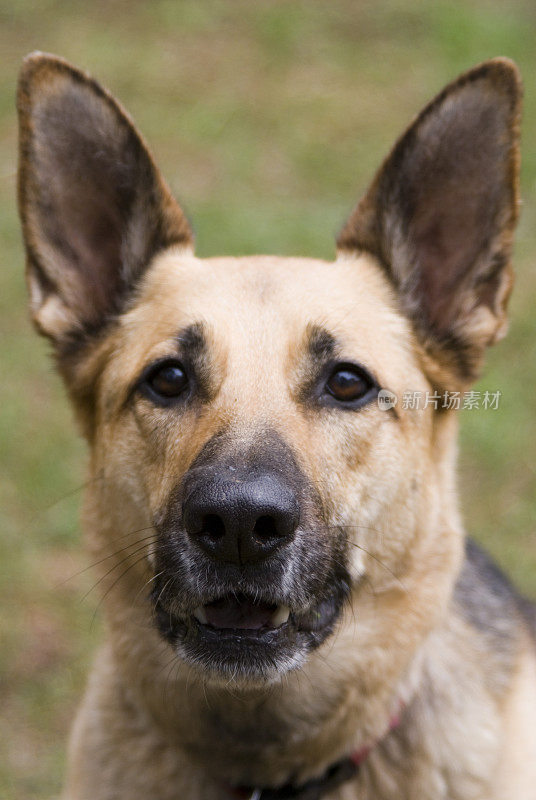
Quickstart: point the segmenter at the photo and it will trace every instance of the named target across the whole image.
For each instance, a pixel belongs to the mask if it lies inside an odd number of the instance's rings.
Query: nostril
[[[225,536],[225,526],[223,521],[219,515],[210,513],[212,514],[205,514],[202,520],[202,525],[200,533],[208,537],[214,541],[221,539]]]
[[[276,521],[272,516],[266,515],[261,515],[254,524],[253,532],[259,540],[272,540],[278,536],[278,531]]]

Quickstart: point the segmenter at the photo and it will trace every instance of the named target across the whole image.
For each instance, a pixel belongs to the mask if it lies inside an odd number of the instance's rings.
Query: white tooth
[[[194,610],[193,615],[200,623],[206,625],[208,622],[203,606],[199,606]]]
[[[289,618],[290,612],[290,608],[285,605],[280,605],[273,614],[271,620],[273,627],[277,628],[286,623]]]

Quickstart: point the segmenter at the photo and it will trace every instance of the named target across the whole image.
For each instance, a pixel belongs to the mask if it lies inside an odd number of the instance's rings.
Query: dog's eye
[[[143,382],[142,386],[147,388],[154,396],[168,400],[179,397],[188,388],[188,378],[184,369],[180,362],[170,360],[155,366],[149,373]]]
[[[352,365],[338,365],[332,372],[326,383],[326,390],[328,394],[340,403],[350,404],[354,407],[368,401],[376,393],[377,389],[375,382],[369,375],[362,370]]]

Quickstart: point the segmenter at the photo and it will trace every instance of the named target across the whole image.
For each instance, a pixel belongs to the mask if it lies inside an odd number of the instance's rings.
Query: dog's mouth
[[[335,583],[330,594],[315,601],[306,608],[248,594],[232,591],[201,604],[189,612],[173,612],[174,598],[162,599],[159,592],[155,597],[155,620],[160,632],[178,651],[185,660],[202,668],[205,674],[265,682],[301,665],[309,651],[319,646],[333,630],[341,611],[347,593],[345,582]]]
[[[294,613],[288,605],[269,602],[243,594],[232,593],[197,607],[192,616],[199,627],[223,634],[237,634],[243,639],[250,635],[259,639],[263,632],[280,631],[291,629],[296,633],[320,634],[331,627],[340,610],[340,596],[334,593],[307,610]]]
[[[224,596],[196,608],[193,615],[200,625],[220,630],[257,631],[264,629],[269,630],[279,628],[288,622],[290,615],[290,607],[286,605],[267,602],[240,594],[233,594]]]

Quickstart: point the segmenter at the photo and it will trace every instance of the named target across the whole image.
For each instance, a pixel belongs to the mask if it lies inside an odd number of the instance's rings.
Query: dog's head
[[[339,257],[333,262],[270,256],[197,260],[193,254],[190,228],[132,123],[114,99],[88,77],[57,58],[37,54],[25,61],[18,94],[21,127],[20,204],[27,254],[32,316],[39,330],[50,338],[93,454],[92,523],[106,559],[120,549],[160,633],[183,658],[209,675],[266,681],[302,664],[338,626],[363,624],[362,648],[376,625],[394,648],[407,653],[445,606],[460,555],[460,529],[453,495],[454,413],[444,405],[445,393],[462,392],[476,376],[485,348],[505,333],[505,305],[511,288],[510,248],[517,210],[519,82],[516,67],[502,58],[484,63],[446,88],[417,118],[396,145],[338,238]],[[417,409],[402,401],[408,392],[436,398]]]

